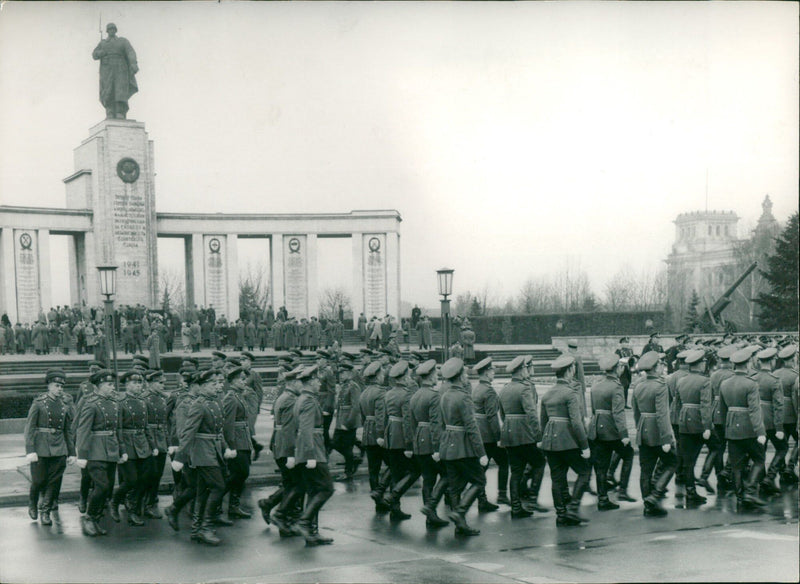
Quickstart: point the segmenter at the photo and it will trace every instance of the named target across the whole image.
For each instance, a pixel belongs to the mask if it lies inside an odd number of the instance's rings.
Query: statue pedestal
[[[71,273],[76,280],[72,284],[80,299],[91,306],[102,303],[99,293],[97,265],[118,265],[116,304],[140,304],[153,308],[157,306],[158,283],[157,278],[156,223],[153,153],[153,142],[149,140],[143,123],[133,120],[107,119],[91,128],[89,137],[74,151],[75,173],[66,179],[67,207],[93,210],[93,235],[76,242],[74,250],[70,250]]]

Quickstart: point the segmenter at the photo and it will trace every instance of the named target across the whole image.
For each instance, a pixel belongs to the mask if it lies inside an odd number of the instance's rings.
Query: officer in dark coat
[[[373,361],[364,368],[362,375],[366,386],[359,399],[359,409],[363,423],[362,438],[362,446],[367,456],[369,479],[371,492],[370,496],[375,502],[377,512],[384,512],[383,497],[390,481],[390,472],[388,468],[388,458],[384,448],[385,440],[384,436],[387,422],[385,396],[386,390],[381,383],[380,377],[382,374],[380,361]],[[380,473],[383,464],[384,472]]]
[[[236,451],[236,456],[228,459],[227,466],[229,475],[226,488],[230,493],[229,499],[228,514],[229,519],[241,518],[246,519],[251,518],[251,514],[240,506],[241,496],[244,490],[246,481],[249,476],[252,452],[251,434],[248,408],[244,394],[247,389],[247,372],[241,367],[235,367],[227,373],[228,389],[223,399],[222,404],[224,420],[223,433],[225,441],[229,448]]]
[[[678,381],[675,396],[675,409],[678,413],[678,422],[680,437],[678,444],[678,454],[682,459],[682,463],[686,493],[686,507],[694,507],[706,503],[706,498],[696,492],[694,470],[700,451],[705,443],[708,447],[709,457],[714,458],[719,445],[712,431],[712,394],[709,376],[705,375],[705,350],[695,349],[687,352],[684,359],[689,369],[689,373]]]
[[[752,352],[748,347],[734,353],[731,358],[734,368],[734,375],[721,383],[720,390],[720,410],[725,423],[725,435],[727,439],[737,501],[741,510],[747,507],[761,507],[766,504],[757,494],[759,481],[764,474],[766,434],[760,402],[759,384],[747,375]],[[745,470],[748,460],[752,461],[752,468],[748,479],[744,480],[742,475]]]
[[[472,386],[472,398],[475,410],[476,423],[480,432],[486,453],[488,458],[495,461],[498,467],[498,489],[497,502],[511,505],[507,492],[509,473],[508,456],[505,448],[500,446],[500,423],[499,412],[500,404],[498,396],[492,385],[495,375],[495,370],[491,357],[487,357],[475,365],[473,370],[479,377],[478,382]],[[488,512],[497,510],[498,506],[489,502],[484,491],[479,495],[478,502],[479,511]]]
[[[297,422],[297,433],[295,445],[295,460],[297,465],[302,465],[302,480],[306,490],[307,501],[302,514],[296,524],[296,528],[305,539],[307,546],[330,544],[333,540],[320,535],[318,529],[318,513],[335,491],[328,467],[328,455],[323,437],[323,412],[318,398],[320,383],[317,364],[303,370],[297,377],[303,382],[302,390],[295,403],[293,414]]]
[[[797,477],[794,473],[793,468],[797,464],[798,440],[798,405],[796,401],[796,394],[798,382],[798,373],[795,358],[797,354],[797,345],[789,345],[782,348],[778,354],[778,367],[774,373],[780,379],[784,392],[783,413],[784,411],[783,426],[787,444],[790,436],[794,438],[795,444],[793,451],[793,455],[789,457],[789,462],[785,467],[780,477],[783,484],[797,484]]]
[[[448,522],[437,515],[437,508],[447,488],[446,473],[439,454],[441,429],[440,420],[440,403],[439,394],[436,388],[436,361],[431,359],[419,364],[414,372],[421,386],[411,397],[409,404],[409,411],[412,430],[414,434],[412,448],[422,474],[422,493],[423,505],[422,512],[426,517],[426,527],[435,528],[446,526]]]
[[[333,449],[341,453],[345,461],[345,472],[334,480],[351,482],[358,467],[353,451],[356,440],[356,433],[360,423],[359,405],[361,390],[360,385],[353,379],[353,363],[348,360],[342,360],[339,364],[340,388],[336,396],[335,412],[336,416],[336,426],[331,444]]]
[[[166,461],[169,446],[167,437],[168,421],[168,395],[164,390],[164,373],[160,370],[155,370],[147,373],[145,377],[147,384],[145,395],[148,405],[148,420],[147,431],[150,442],[155,445],[158,454],[152,457],[148,484],[145,491],[143,516],[153,518],[161,518],[162,514],[158,509],[158,492]]]
[[[633,396],[634,419],[637,426],[637,440],[641,467],[640,482],[641,493],[644,499],[644,515],[650,517],[660,517],[668,514],[661,504],[666,491],[667,485],[675,472],[677,461],[675,440],[670,420],[669,391],[659,372],[660,363],[658,353],[651,351],[643,354],[637,365],[638,370],[646,372],[646,378],[636,385]],[[658,461],[660,469],[655,469]]]
[[[294,416],[294,407],[303,383],[295,378],[305,369],[302,365],[284,374],[284,390],[275,401],[273,407],[274,425],[273,434],[274,440],[272,448],[276,463],[281,473],[282,481],[280,487],[268,497],[257,502],[266,523],[274,523],[278,526],[281,537],[289,537],[294,534],[293,526],[299,515],[295,510],[301,510],[304,491],[302,483],[302,467],[296,466],[295,451],[297,432],[297,421]],[[277,505],[274,513],[270,514]]]
[[[602,478],[607,476],[612,452],[616,452],[622,460],[622,470],[619,485],[620,491],[625,494],[625,500],[633,500],[627,494],[627,488],[632,468],[634,452],[630,442],[625,414],[625,401],[623,389],[619,379],[619,375],[624,366],[616,354],[602,356],[598,361],[598,365],[604,373],[604,377],[595,383],[590,390],[592,414],[588,430],[588,439],[590,443],[597,481],[598,495],[598,510],[603,511],[616,509],[620,506],[608,497],[608,483]]]
[[[720,401],[720,386],[723,381],[734,375],[730,358],[737,349],[734,345],[725,345],[717,351],[718,368],[710,376],[710,385],[712,397],[712,426],[718,445],[716,454],[713,458],[707,457],[700,478],[697,483],[705,489],[708,494],[715,494],[708,480],[712,469],[714,469],[717,477],[717,488],[721,493],[731,489],[731,480],[730,471],[725,471],[724,455],[726,448],[724,421],[721,414]]]
[[[185,463],[190,461],[195,470],[196,482],[196,495],[193,511],[192,540],[211,545],[218,545],[220,541],[212,527],[225,490],[225,481],[222,469],[224,461],[237,456],[237,452],[229,448],[224,438],[223,427],[225,422],[223,412],[218,400],[219,389],[222,385],[221,374],[214,370],[206,370],[197,377],[200,387],[199,395],[190,405],[180,439],[180,444],[172,464],[173,471],[182,471]]]
[[[752,377],[758,383],[764,424],[768,441],[772,443],[775,452],[766,474],[760,485],[762,493],[766,495],[778,494],[780,490],[775,484],[775,478],[784,468],[786,455],[788,451],[788,442],[785,436],[783,425],[784,417],[784,392],[781,379],[771,371],[776,363],[778,350],[772,346],[757,353],[758,369]]]
[[[62,399],[63,386],[66,382],[66,376],[62,369],[49,369],[46,374],[47,393],[41,395],[34,399],[28,414],[24,431],[27,460],[30,464],[31,480],[29,507],[29,516],[36,521],[38,512],[36,507],[40,506],[42,526],[52,525],[51,511],[57,524],[61,524],[58,514],[58,500],[63,476],[68,459],[71,465],[75,460],[74,440],[72,419],[73,411]]]
[[[590,453],[581,407],[581,401],[574,388],[575,360],[572,355],[562,355],[551,364],[551,369],[555,372],[556,384],[542,397],[541,404],[542,449],[546,454],[551,474],[553,499],[557,515],[556,526],[580,525],[585,520],[579,513],[581,499],[588,486],[591,470],[589,461]],[[570,495],[567,482],[567,473],[570,468],[578,475]]]
[[[89,368],[89,378],[80,383],[78,398],[73,418],[73,427],[72,431],[74,436],[77,430],[77,424],[82,407],[86,399],[96,391],[96,388],[91,381],[91,377],[105,367],[100,361],[90,360],[88,364]],[[80,491],[80,496],[78,506],[80,514],[85,514],[89,492],[91,487],[91,480],[85,467],[79,470],[81,474]]]
[[[319,379],[320,385],[317,397],[323,412],[324,433],[323,437],[328,454],[332,448],[330,438],[330,426],[332,422],[335,407],[336,385],[336,377],[331,366],[332,355],[326,350],[322,349],[317,351],[317,364],[318,370],[315,376]]]
[[[440,450],[440,457],[445,466],[451,503],[453,507],[448,514],[448,518],[455,524],[455,535],[478,536],[480,531],[469,526],[465,517],[470,507],[486,486],[485,469],[488,463],[481,436],[475,421],[467,371],[462,360],[458,358],[451,358],[442,365],[441,374],[444,380],[440,390],[441,427]],[[464,490],[467,484],[471,485]]]
[[[106,503],[112,492],[117,463],[120,459],[118,402],[114,393],[115,385],[115,377],[112,371],[102,369],[92,376],[91,381],[97,388],[94,394],[86,398],[79,415],[76,433],[77,466],[87,469],[92,485],[88,498],[86,515],[81,517],[82,532],[87,536],[106,535],[106,530],[99,525]]]

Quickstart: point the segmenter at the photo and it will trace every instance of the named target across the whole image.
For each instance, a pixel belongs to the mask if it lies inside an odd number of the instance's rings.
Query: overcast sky
[[[143,121],[155,147],[157,211],[213,212],[346,212],[356,209],[396,209],[401,213],[402,299],[428,306],[436,305],[435,269],[444,265],[455,268],[455,293],[488,285],[498,298],[515,295],[528,277],[557,272],[567,262],[586,270],[597,293],[617,268],[657,269],[670,251],[677,214],[706,208],[737,211],[743,233],[759,216],[764,195],[771,195],[777,220],[784,221],[798,206],[798,3],[727,3],[538,3],[163,3],[6,2],[0,13],[0,198],[3,204],[64,207],[64,178],[74,172],[72,152],[105,115],[98,98],[98,63],[90,55],[99,39],[98,25],[113,21],[138,53],[140,92],[130,100],[129,118]],[[349,245],[321,249],[320,286],[349,284]],[[54,304],[68,301],[68,287],[54,285]],[[243,256],[256,257],[248,242]]]

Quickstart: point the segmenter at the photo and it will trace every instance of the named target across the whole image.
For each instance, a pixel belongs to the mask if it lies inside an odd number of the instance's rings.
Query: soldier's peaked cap
[[[155,370],[148,372],[146,375],[146,380],[149,381],[156,381],[163,378],[164,373],[160,370]]]
[[[551,369],[557,371],[569,367],[575,363],[575,358],[570,355],[562,355],[551,363]]]
[[[113,371],[106,369],[101,369],[93,374],[90,379],[93,384],[97,384],[108,381],[113,382],[115,378],[115,375]]]
[[[316,352],[316,356],[328,359],[332,358],[331,357],[331,354],[327,350],[321,349]]]
[[[487,369],[491,366],[493,361],[491,357],[486,357],[474,366],[474,372],[480,373]]]
[[[567,344],[569,348],[577,348],[578,346],[577,340],[575,339],[570,339]]]
[[[359,352],[365,355],[371,355],[369,356],[375,355],[375,353],[372,349],[366,348],[362,348]]]
[[[436,362],[434,359],[428,359],[420,364],[415,370],[417,374],[421,376],[425,376],[431,373],[435,370]]]
[[[797,345],[789,345],[780,350],[777,356],[781,359],[790,359],[796,354],[797,350]]]
[[[226,358],[226,363],[228,363],[236,367],[240,367],[241,365],[241,361],[239,358],[231,356]]]
[[[737,350],[730,358],[731,362],[738,364],[745,363],[752,357],[752,351],[748,348]]]
[[[149,362],[149,359],[145,356],[141,354],[137,354],[132,357],[132,360],[137,361]]]
[[[684,350],[682,351],[681,351],[676,354],[676,358],[680,360],[685,361],[688,355],[691,351],[692,350]]]
[[[642,355],[637,364],[637,370],[650,370],[659,362],[660,358],[660,354],[655,351],[648,351]]]
[[[371,377],[375,375],[379,372],[381,368],[381,364],[377,361],[373,361],[364,369],[363,373],[364,377]]]
[[[449,359],[442,365],[441,372],[443,379],[451,379],[462,373],[463,368],[464,364],[463,360],[457,357],[454,357]]]
[[[196,382],[202,384],[208,383],[212,380],[214,376],[218,374],[217,370],[211,369],[207,369],[196,374]]]
[[[318,368],[317,365],[313,365],[304,368],[297,376],[298,379],[307,379],[311,377],[316,373]]]
[[[734,345],[726,345],[718,350],[717,353],[718,358],[725,360],[729,360],[733,354],[737,350]]]
[[[88,367],[96,367],[105,368],[105,364],[99,361],[95,360],[91,360],[87,363]]]
[[[340,352],[340,359],[343,359],[352,361],[356,360],[357,357],[353,353],[345,351],[341,351],[343,352]]]
[[[227,373],[226,377],[228,381],[232,380],[233,379],[245,371],[241,366],[237,366]]]
[[[300,365],[289,371],[284,374],[284,378],[288,380],[292,380],[296,378],[299,373],[301,373],[304,368],[304,366]]]
[[[607,354],[600,357],[598,364],[601,370],[608,371],[614,369],[619,363],[619,357],[615,354]]]
[[[685,362],[690,365],[697,363],[701,361],[705,358],[705,350],[692,350],[687,352],[687,354],[685,357]]]
[[[251,352],[247,351],[243,351],[240,356],[248,359],[252,361],[255,361],[255,357]]]
[[[298,357],[303,357],[303,353],[301,350],[297,349],[291,349],[289,352],[292,354],[296,355]]]
[[[141,380],[145,379],[144,378],[143,373],[144,372],[133,369],[127,371],[120,376],[120,381],[125,382],[130,380],[135,377],[137,377]]]
[[[287,354],[283,354],[278,356],[278,361],[281,362],[285,362],[290,363],[293,361],[293,357],[291,355]]]
[[[402,359],[394,364],[391,368],[389,372],[389,378],[396,378],[402,376],[408,369],[408,362]]]
[[[422,361],[427,359],[427,352],[419,351],[420,350],[415,350],[411,352],[411,355],[418,359]]]
[[[510,362],[506,366],[506,373],[511,374],[518,369],[523,365],[525,361],[525,357],[520,355],[516,357]]]
[[[62,384],[66,382],[66,376],[65,372],[61,369],[57,368],[52,368],[54,369],[49,369],[46,373],[46,383],[52,383],[50,382],[60,381]]]
[[[763,350],[758,353],[757,356],[759,360],[767,360],[772,358],[778,354],[778,350],[774,347],[770,347]]]
[[[338,368],[341,370],[352,370],[354,369],[354,365],[352,361],[348,360],[343,360],[338,364]]]
[[[226,354],[220,351],[212,351],[212,356],[223,360],[227,358]]]

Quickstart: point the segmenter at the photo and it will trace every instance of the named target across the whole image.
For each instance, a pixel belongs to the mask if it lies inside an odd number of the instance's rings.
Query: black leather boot
[[[512,518],[523,518],[532,516],[534,514],[523,507],[521,499],[519,495],[519,486],[518,481],[511,480],[510,484],[511,498],[511,514]]]
[[[750,475],[744,486],[744,492],[743,501],[748,504],[760,507],[766,506],[767,502],[760,498],[757,493],[758,486],[761,478],[764,472],[762,466],[760,465],[753,464],[750,473]]]
[[[528,507],[534,511],[540,513],[545,513],[549,511],[549,508],[543,506],[538,503],[538,498],[545,471],[545,466],[544,464],[539,467],[532,470],[531,477],[531,485],[528,497]]]
[[[437,508],[439,503],[446,492],[447,482],[443,480],[439,480],[434,486],[426,502],[421,511],[426,517],[426,526],[434,528],[444,527],[450,523],[437,515]]]
[[[200,527],[197,538],[197,541],[203,543],[214,546],[220,545],[221,541],[216,535],[213,526],[212,518],[208,515],[203,520]]]
[[[268,524],[270,523],[270,514],[273,508],[279,504],[282,500],[285,492],[285,488],[281,487],[268,497],[264,499],[259,499],[257,503],[258,507],[260,508],[263,520]]]
[[[499,506],[490,502],[486,495],[485,490],[482,490],[478,497],[478,508],[479,512],[483,513],[488,512],[493,512],[498,510]]]
[[[599,511],[603,511],[614,510],[619,509],[619,505],[609,499],[608,495],[600,495],[598,501],[597,507]]]
[[[81,527],[83,534],[90,537],[94,537],[98,535],[98,533],[95,528],[94,521],[90,518],[84,515],[83,514],[80,518]]]
[[[695,508],[706,503],[707,499],[697,493],[696,488],[692,486],[686,488],[686,506]]]
[[[482,489],[480,486],[472,485],[461,495],[461,500],[458,506],[455,510],[448,514],[449,519],[456,525],[455,531],[455,535],[475,536],[480,534],[480,531],[469,526],[466,521],[465,516],[472,504],[479,495]]]
[[[231,493],[229,498],[228,517],[232,519],[237,518],[245,519],[249,519],[253,516],[250,513],[241,508],[240,503],[240,496]]]
[[[179,531],[179,515],[177,510],[173,505],[169,505],[164,511],[168,522],[171,528],[175,531]]]

